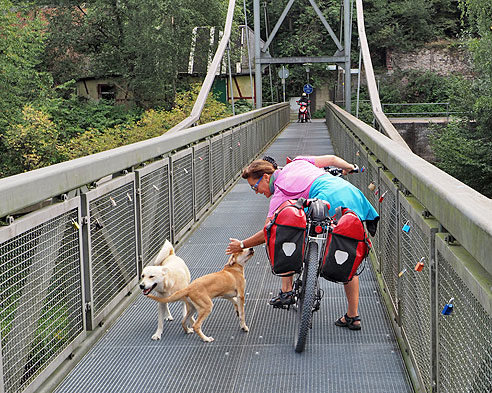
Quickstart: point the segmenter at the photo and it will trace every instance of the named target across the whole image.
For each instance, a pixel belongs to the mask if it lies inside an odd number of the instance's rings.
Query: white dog
[[[154,260],[152,264],[144,268],[142,272],[140,287],[144,295],[148,295],[153,289],[157,292],[159,297],[167,297],[175,293],[175,292],[188,286],[191,280],[190,273],[185,263],[180,257],[176,256],[172,245],[167,239],[165,243]],[[159,340],[162,334],[164,320],[174,320],[169,310],[167,303],[158,303],[158,326],[156,331],[152,338],[154,340]],[[187,315],[187,307],[185,302],[183,302],[183,315]]]

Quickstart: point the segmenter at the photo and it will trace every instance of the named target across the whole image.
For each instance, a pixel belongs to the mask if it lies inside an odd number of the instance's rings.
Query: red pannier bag
[[[304,254],[306,230],[306,216],[302,205],[296,205],[296,200],[289,200],[281,204],[268,224],[264,227],[264,231],[267,255],[270,262],[273,274],[280,275],[289,276],[288,272],[295,272],[297,273],[301,271]]]
[[[346,283],[350,281],[356,273],[359,266],[367,256],[372,245],[366,233],[362,222],[354,212],[348,209],[337,207],[336,214],[333,218],[333,230],[329,233],[322,263],[320,275],[324,278],[330,281]]]

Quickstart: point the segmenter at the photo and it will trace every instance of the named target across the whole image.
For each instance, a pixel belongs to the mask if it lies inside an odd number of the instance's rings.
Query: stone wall
[[[426,71],[431,71],[443,76],[447,76],[453,74],[460,74],[469,78],[473,77],[471,60],[469,52],[463,49],[453,45],[444,46],[436,45],[434,46],[430,45],[417,51],[411,52],[387,51],[386,63],[389,72],[400,70],[403,71],[411,70]]]
[[[390,120],[412,151],[416,154],[429,162],[434,163],[435,157],[431,148],[428,136],[435,132],[434,126],[445,127],[450,119],[446,118],[424,118],[418,119],[414,118],[410,119],[400,118],[391,118]]]

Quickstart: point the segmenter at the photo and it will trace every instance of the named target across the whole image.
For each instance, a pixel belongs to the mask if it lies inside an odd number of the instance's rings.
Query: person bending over
[[[360,190],[344,179],[327,173],[323,168],[329,166],[334,166],[342,169],[345,176],[355,169],[354,165],[335,155],[325,155],[321,156],[299,156],[280,169],[273,159],[269,157],[253,161],[242,173],[242,178],[246,179],[254,191],[270,199],[269,211],[266,218],[265,225],[269,223],[278,207],[284,202],[290,199],[306,198],[317,198],[329,202],[330,206],[329,215],[334,216],[336,207],[342,206],[354,211],[362,221],[366,223],[367,230],[374,236],[379,218],[376,211]],[[348,305],[346,314],[334,322],[338,326],[347,327],[353,330],[357,330],[361,328],[358,312],[359,296],[359,276],[354,276],[352,280],[344,285]],[[245,248],[257,246],[265,242],[263,229],[243,240],[231,238],[225,254],[231,254]],[[295,302],[292,289],[293,276],[281,277],[281,289],[278,296],[270,300],[270,305],[279,306],[292,304]]]

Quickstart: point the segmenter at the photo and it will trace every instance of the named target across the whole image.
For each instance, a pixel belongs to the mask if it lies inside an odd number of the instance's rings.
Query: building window
[[[115,89],[114,86],[106,84],[98,84],[98,98],[101,99],[110,101],[114,101],[116,97],[115,93]]]

